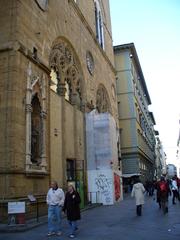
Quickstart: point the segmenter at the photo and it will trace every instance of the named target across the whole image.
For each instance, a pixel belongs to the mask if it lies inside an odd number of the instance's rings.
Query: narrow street
[[[163,215],[162,211],[158,207],[155,200],[152,198],[146,197],[146,203],[143,210],[143,214],[141,217],[137,217],[135,213],[135,209],[134,200],[129,197],[128,196],[125,200],[113,206],[103,206],[99,207],[86,211],[82,213],[82,219],[79,223],[79,229],[77,235],[75,239],[84,240],[120,240],[130,240],[134,239],[143,240],[180,240],[180,203],[175,204],[177,205],[172,205],[170,198],[169,201],[169,212],[167,215]],[[47,232],[47,223],[35,228],[25,232],[13,233],[0,233],[0,240],[6,240],[4,239],[13,240],[24,240],[29,239],[36,240],[53,239],[51,240],[64,239],[64,240],[68,239],[68,227],[65,218],[63,221],[63,235],[60,237],[55,236],[49,237],[46,236]]]

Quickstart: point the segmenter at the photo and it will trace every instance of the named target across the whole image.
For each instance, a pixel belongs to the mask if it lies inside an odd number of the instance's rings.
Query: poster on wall
[[[25,202],[8,202],[8,225],[23,224],[25,224]]]
[[[120,176],[115,173],[114,174],[114,182],[115,196],[115,200],[118,201],[119,200],[121,195],[120,194],[120,186],[121,188],[120,183]]]
[[[14,214],[21,213],[25,213],[25,202],[8,202],[8,214]]]

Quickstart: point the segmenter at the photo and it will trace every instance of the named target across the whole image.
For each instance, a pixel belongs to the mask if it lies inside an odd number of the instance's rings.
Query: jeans
[[[175,199],[177,198],[179,201],[179,194],[177,190],[172,190],[173,194],[173,196],[172,201],[174,205],[175,203]]]
[[[68,222],[71,228],[71,234],[73,234],[74,236],[76,229],[77,231],[77,222],[75,221],[71,221],[69,220]]]
[[[160,203],[162,210],[164,214],[168,213],[168,199],[162,198]]]
[[[55,206],[49,205],[48,210],[48,231],[51,232],[56,232],[61,231],[61,213],[62,209],[61,207],[57,205]]]
[[[138,216],[141,216],[142,214],[142,205],[137,205],[136,208],[136,212]]]

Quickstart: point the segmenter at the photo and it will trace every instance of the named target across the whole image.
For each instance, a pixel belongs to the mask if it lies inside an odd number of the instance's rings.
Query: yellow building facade
[[[121,141],[122,167],[123,174],[125,183],[128,178],[131,182],[131,177],[140,175],[143,181],[148,180],[152,180],[154,176],[155,158],[155,139],[154,128],[155,122],[154,118],[153,113],[148,110],[148,106],[151,104],[151,100],[148,91],[143,74],[138,57],[134,44],[130,42],[130,44],[119,45],[114,47],[115,61],[115,66],[117,73],[117,97],[119,117],[119,122]]]
[[[114,57],[113,53],[109,4],[108,0],[103,1],[93,0],[89,1],[79,0],[56,0],[52,1],[40,0],[10,0],[3,4],[4,0],[0,0],[0,30],[1,34],[0,41],[0,130],[1,134],[0,143],[0,199],[6,202],[10,199],[19,199],[26,198],[29,193],[39,197],[46,194],[51,180],[57,180],[59,185],[65,190],[69,181],[74,182],[81,193],[81,198],[85,199],[88,191],[86,173],[86,151],[85,114],[96,108],[99,113],[110,112],[118,127],[118,119],[115,89],[115,80]]]

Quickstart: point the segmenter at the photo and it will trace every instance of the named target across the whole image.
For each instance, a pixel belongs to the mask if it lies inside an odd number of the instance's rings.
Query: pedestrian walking
[[[157,184],[157,197],[160,209],[161,207],[162,209],[164,214],[168,213],[168,198],[170,194],[171,196],[171,193],[168,182],[166,181],[164,176],[162,176],[160,180]]]
[[[134,182],[133,188],[131,194],[132,197],[135,197],[136,203],[136,210],[137,216],[141,216],[142,214],[142,206],[144,203],[144,194],[146,190],[145,189],[142,183],[141,183],[139,178],[138,178],[136,179],[135,180],[135,184]]]
[[[177,181],[175,177],[172,178],[172,183],[171,188],[173,193],[172,204],[176,204],[176,199],[180,200],[179,199],[179,195]]]
[[[48,206],[48,236],[55,235],[55,234],[59,236],[62,235],[61,222],[61,216],[62,208],[64,204],[64,193],[62,189],[58,187],[58,185],[56,181],[52,181],[51,186],[51,187],[48,191],[46,199]]]
[[[80,213],[80,209],[79,205],[81,201],[80,197],[78,193],[75,189],[73,185],[69,185],[68,187],[68,191],[65,196],[65,200],[63,210],[65,212],[67,212],[67,219],[70,227],[70,231],[71,231],[69,236],[70,238],[74,238],[75,237],[75,233],[78,228],[77,225],[77,220],[79,220],[81,218]]]
[[[161,208],[161,204],[160,193],[158,185],[159,185],[160,179],[158,179],[155,184],[156,194],[156,201],[159,205],[159,208]]]
[[[177,184],[178,188],[178,192],[179,194],[180,186],[180,178],[177,177],[177,175],[173,176],[175,177]],[[180,199],[179,198],[179,200],[180,200]]]

